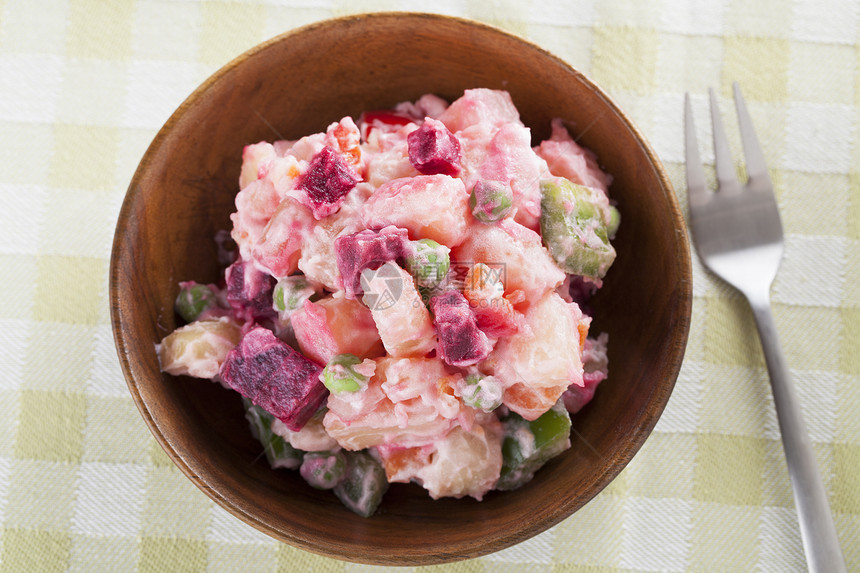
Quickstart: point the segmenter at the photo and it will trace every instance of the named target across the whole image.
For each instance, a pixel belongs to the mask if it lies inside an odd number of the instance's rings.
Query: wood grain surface
[[[650,433],[669,398],[681,364],[689,328],[691,297],[691,264],[685,226],[668,179],[653,151],[623,113],[587,78],[538,47],[486,25],[441,16],[379,13],[324,22],[275,38],[232,61],[194,92],[155,137],[131,182],[119,219],[113,247],[110,282],[111,315],[119,357],[131,394],[150,429],[177,466],[211,498],[239,518],[277,539],[313,552],[357,562],[412,565],[446,562],[483,555],[518,543],[565,519],[603,489],[626,465]],[[349,512],[331,493],[309,488],[296,472],[270,470],[244,419],[239,395],[205,381],[161,374],[154,346],[176,326],[172,305],[180,280],[216,281],[219,273],[213,235],[229,227],[244,145],[262,140],[292,139],[321,130],[341,117],[434,93],[452,101],[468,87],[508,89],[536,143],[549,135],[550,120],[558,116],[568,121],[575,139],[598,154],[601,165],[616,178],[610,191],[623,217],[615,244],[619,255],[594,303],[595,319],[591,332],[610,332],[610,374],[591,404],[574,417],[572,448],[543,468],[532,482],[515,492],[491,492],[482,503],[469,499],[432,501],[418,485],[392,485],[377,515],[366,519]]]

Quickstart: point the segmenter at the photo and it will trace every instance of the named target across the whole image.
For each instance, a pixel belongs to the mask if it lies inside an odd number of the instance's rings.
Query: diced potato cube
[[[228,352],[236,346],[242,337],[240,325],[227,316],[219,318],[194,322],[177,329],[162,340],[157,349],[162,370],[173,375],[186,375],[194,377],[211,379],[217,375]]]
[[[509,219],[494,225],[477,224],[471,227],[465,241],[452,251],[452,264],[459,263],[463,265],[477,263],[483,263],[500,272],[505,294],[509,295],[517,291],[522,291],[530,302],[536,301],[555,288],[564,280],[565,274],[556,264],[542,243],[539,234]]]
[[[459,383],[461,375],[447,373],[443,363],[439,359],[387,357],[376,359],[376,372],[367,385],[355,392],[339,392],[329,394],[328,409],[323,422],[327,432],[345,449],[357,450],[384,444],[396,444],[406,448],[426,444],[443,436],[460,421],[473,419],[477,411],[464,406],[454,394],[454,386]]]
[[[302,238],[313,230],[315,223],[313,216],[308,208],[290,197],[285,197],[280,203],[261,233],[253,247],[253,254],[256,260],[270,272],[275,278],[282,278],[291,275],[296,271],[301,254]]]
[[[486,145],[479,164],[471,166],[472,173],[485,180],[499,181],[511,187],[513,206],[516,210],[514,217],[517,222],[533,230],[539,229],[540,205],[540,178],[546,168],[544,160],[537,156],[531,146],[531,134],[529,129],[518,124],[508,124],[498,129],[488,141],[473,140],[472,145]]]
[[[309,281],[320,284],[331,291],[339,290],[341,279],[335,251],[335,239],[341,236],[355,233],[363,229],[364,225],[360,217],[360,206],[371,190],[367,184],[359,183],[346,197],[346,199],[337,212],[319,221],[308,231],[296,237],[301,243],[301,251],[297,266]]]
[[[469,196],[461,180],[445,175],[421,175],[421,176],[396,179],[382,185],[368,199],[363,208],[363,217],[370,228],[378,228],[391,225],[407,229],[411,239],[427,238],[450,247],[462,243],[472,218],[468,204]]]
[[[431,316],[415,286],[411,275],[390,260],[375,271],[368,269],[362,272],[363,300],[370,310],[385,348],[389,355],[396,357],[424,356],[436,347],[436,336]]]
[[[243,150],[242,159],[242,164],[239,182],[239,188],[243,189],[249,184],[259,178],[260,174],[260,168],[269,161],[275,158],[276,154],[274,146],[267,142],[263,141],[258,143],[245,146]]]
[[[463,95],[452,103],[438,118],[452,131],[456,132],[477,124],[501,125],[510,122],[520,123],[519,113],[508,92],[500,90],[493,90],[485,88],[467,89]]]
[[[265,164],[265,168],[261,172],[265,171],[265,175],[253,181],[239,191],[235,199],[237,211],[230,216],[234,226],[230,236],[238,244],[243,259],[250,260],[255,248],[266,232],[267,225],[273,217],[301,171],[300,166],[294,157],[289,156],[284,158],[275,158]]]
[[[278,436],[295,449],[307,452],[327,451],[337,449],[339,447],[336,441],[327,434],[322,424],[323,416],[321,413],[317,413],[298,431],[294,431],[289,428],[279,419],[273,418],[271,424],[271,432]]]
[[[307,356],[323,365],[339,354],[353,354],[361,358],[369,358],[381,356],[384,352],[379,333],[370,310],[355,299],[327,297],[316,302],[306,300],[301,308],[292,314],[290,320],[301,351]]]
[[[554,405],[571,383],[582,387],[583,367],[581,359],[580,322],[585,319],[576,303],[566,303],[556,292],[551,292],[529,307],[525,314],[526,328],[521,329],[517,336],[501,339],[483,365],[486,370],[500,380],[506,388],[502,403],[528,420],[534,420]]]
[[[608,188],[612,181],[612,177],[601,170],[595,154],[591,151],[580,146],[570,135],[560,119],[556,118],[552,122],[552,133],[550,138],[542,142],[535,150],[537,154],[546,161],[549,170],[552,175],[565,178],[573,182],[608,193]]]
[[[383,447],[378,448],[390,482],[407,482],[415,479],[427,490],[432,498],[451,497],[460,498],[468,495],[479,500],[496,485],[502,468],[502,425],[494,415],[485,415],[468,430],[457,425],[443,438],[428,446],[411,448]]]

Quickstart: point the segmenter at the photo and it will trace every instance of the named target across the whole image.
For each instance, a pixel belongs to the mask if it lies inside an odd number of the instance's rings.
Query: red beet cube
[[[461,147],[458,138],[442,123],[443,122],[427,117],[421,127],[407,135],[408,153],[410,161],[417,171],[425,175],[443,174],[453,176],[457,176],[460,172]]]
[[[356,177],[354,171],[347,162],[344,157],[330,146],[326,146],[311,159],[307,170],[301,177],[296,187],[306,192],[308,200],[308,205],[312,210],[315,218],[319,219],[334,213],[340,206],[348,192],[354,188],[359,181]]]
[[[277,281],[268,274],[258,269],[252,264],[241,260],[234,263],[225,270],[226,290],[226,299],[238,316],[246,320],[261,320],[277,315],[273,309],[273,291]]]
[[[406,115],[401,114],[393,110],[370,110],[362,113],[359,119],[359,128],[362,135],[362,140],[366,142],[373,128],[382,127],[384,132],[390,130],[397,129],[416,120]]]
[[[353,298],[363,293],[360,283],[361,273],[365,268],[376,269],[386,262],[403,258],[412,253],[413,248],[409,240],[407,231],[393,226],[388,226],[378,231],[366,230],[349,235],[339,236],[334,242],[334,248],[336,261],[343,283],[346,298]]]
[[[259,326],[249,331],[235,348],[229,352],[220,370],[220,376],[227,385],[282,421],[290,430],[299,431],[319,408],[328,395],[328,390],[318,378],[323,368],[276,337],[271,331]]]
[[[460,291],[448,291],[431,299],[431,308],[433,312],[438,342],[437,353],[444,362],[450,365],[460,367],[471,366],[485,359],[492,349],[487,336],[478,328],[475,316],[466,299]]]

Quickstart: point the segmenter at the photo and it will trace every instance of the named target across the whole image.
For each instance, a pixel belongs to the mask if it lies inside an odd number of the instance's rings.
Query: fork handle
[[[769,296],[749,299],[759,332],[770,378],[777,416],[799,519],[801,534],[809,571],[813,573],[833,573],[845,572],[846,568],[824,486],[816,462],[811,442],[804,423],[798,400],[791,382],[787,365],[781,349],[769,301]]]

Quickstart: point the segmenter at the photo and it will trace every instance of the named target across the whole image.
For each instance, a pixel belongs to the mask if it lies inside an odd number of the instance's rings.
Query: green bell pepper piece
[[[617,210],[607,205],[606,198],[601,192],[561,178],[541,180],[541,211],[540,224],[542,237],[553,259],[567,273],[599,280],[603,278],[616,257],[616,252],[609,240],[618,226],[620,215]]]
[[[500,478],[495,488],[501,490],[514,490],[532,479],[535,472],[551,459],[570,447],[570,433],[571,423],[569,414],[560,399],[552,408],[534,421],[527,421],[514,412],[502,420],[504,435],[502,447],[503,461]]]
[[[345,477],[333,490],[335,494],[347,508],[355,513],[364,517],[369,517],[375,512],[389,486],[384,469],[374,458],[364,451],[346,452],[347,458],[347,468]]]
[[[272,432],[271,428],[274,417],[262,408],[253,404],[249,399],[243,397],[243,402],[246,412],[245,417],[249,421],[252,433],[264,447],[264,452],[271,467],[276,468],[297,469],[302,465],[303,452],[295,448],[280,436]]]

